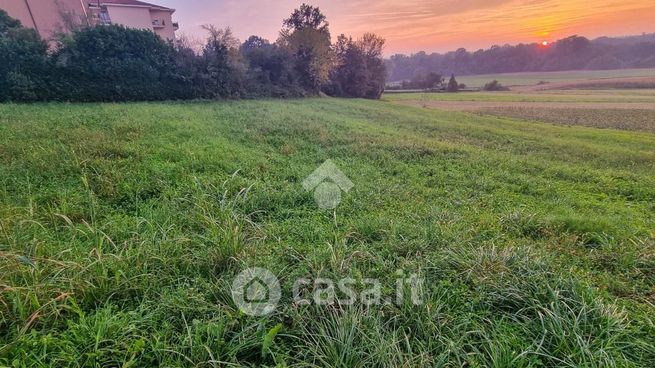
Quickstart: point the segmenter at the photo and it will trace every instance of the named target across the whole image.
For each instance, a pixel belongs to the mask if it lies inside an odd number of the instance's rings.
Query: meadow
[[[469,87],[481,87],[493,80],[497,80],[502,84],[507,86],[530,85],[535,85],[541,82],[556,83],[576,82],[582,80],[616,79],[621,78],[651,77],[655,76],[655,69],[628,69],[606,70],[574,70],[570,71],[538,72],[504,73],[480,75],[462,76],[457,76],[458,82],[466,84]]]
[[[520,119],[402,105],[386,97],[383,101],[329,99],[165,103],[0,105],[0,366],[24,367],[269,366],[286,367],[653,367],[655,361],[655,135],[650,132],[554,125]],[[422,304],[298,306],[290,297],[295,278],[378,278],[389,295],[398,270],[423,278]],[[243,314],[229,295],[231,282],[242,269],[255,266],[269,269],[280,278],[284,295],[274,313],[259,318]],[[355,184],[335,210],[320,210],[301,182],[328,158]]]

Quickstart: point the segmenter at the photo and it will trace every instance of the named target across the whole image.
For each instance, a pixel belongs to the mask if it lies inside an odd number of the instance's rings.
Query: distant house
[[[132,28],[151,30],[164,39],[175,40],[175,32],[178,28],[178,24],[172,20],[173,9],[136,0],[0,0],[0,8],[6,11],[10,16],[19,20],[25,26],[33,28],[45,39],[52,39],[55,34],[62,32],[67,33],[77,26],[117,24]]]

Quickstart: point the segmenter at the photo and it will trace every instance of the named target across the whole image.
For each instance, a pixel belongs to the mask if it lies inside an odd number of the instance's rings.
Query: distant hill
[[[601,70],[635,68],[655,68],[655,34],[644,34],[638,36],[616,37],[603,37],[592,40],[578,36],[571,36],[546,46],[537,43],[497,46],[472,52],[463,48],[443,54],[421,52],[411,55],[397,54],[386,60],[388,75],[388,81],[393,82],[421,78],[431,73],[446,75],[469,75],[503,73],[578,70]]]
[[[592,41],[599,43],[615,45],[632,45],[647,42],[645,43],[655,42],[655,33],[645,33],[641,35],[632,36],[616,37],[600,37]]]

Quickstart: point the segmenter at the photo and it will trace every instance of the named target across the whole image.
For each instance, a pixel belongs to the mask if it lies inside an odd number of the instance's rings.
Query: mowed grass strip
[[[343,367],[504,366],[521,367],[554,366],[652,366],[655,361],[655,307],[655,134],[552,125],[410,107],[385,102],[327,99],[178,103],[0,105],[0,366],[290,366]],[[291,295],[292,284],[297,277],[379,278],[385,295],[393,295],[397,269],[424,277],[423,305],[343,306],[322,307],[294,305]],[[280,276],[284,297],[275,313],[264,318],[242,315],[230,299],[232,277],[249,266],[265,267]],[[320,211],[300,182],[328,158],[334,161],[355,185],[334,212]]]
[[[532,92],[491,92],[469,93],[412,93],[386,94],[385,101],[410,106],[433,109],[470,112],[501,117],[543,122],[569,126],[583,126],[599,128],[651,132],[655,132],[655,90],[627,90],[565,91]]]
[[[544,103],[600,103],[622,103],[628,106],[655,103],[655,89],[631,89],[573,90],[524,91],[490,92],[431,93],[421,93],[417,92],[407,93],[390,92],[384,94],[383,99],[392,102],[412,102],[455,101],[490,102]]]
[[[465,83],[470,87],[481,87],[485,84],[493,80],[497,80],[504,85],[535,85],[541,82],[556,83],[565,83],[581,81],[623,78],[651,77],[655,76],[655,69],[629,69],[607,70],[588,70],[545,72],[500,73],[495,74],[464,76],[457,76],[457,80],[461,83]]]

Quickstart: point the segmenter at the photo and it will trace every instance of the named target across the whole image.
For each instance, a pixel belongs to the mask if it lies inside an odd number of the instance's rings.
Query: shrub
[[[483,90],[486,91],[507,91],[510,89],[506,87],[501,85],[497,80],[493,80],[493,81],[488,83],[484,85]]]

